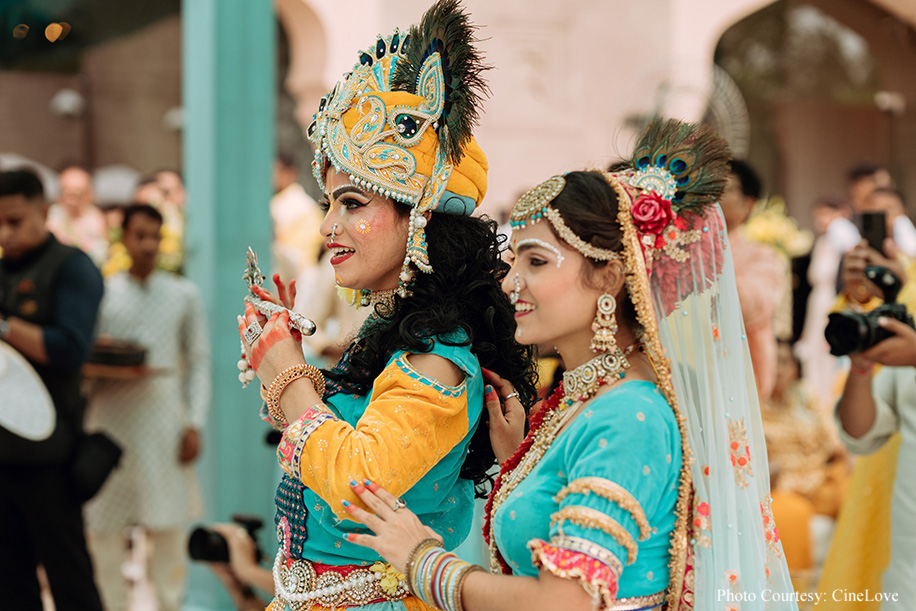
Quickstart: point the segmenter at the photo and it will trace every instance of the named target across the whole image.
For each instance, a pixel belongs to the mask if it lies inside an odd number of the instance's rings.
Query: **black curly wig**
[[[417,272],[410,288],[413,295],[406,299],[395,297],[395,311],[388,315],[376,310],[377,319],[364,326],[356,340],[351,343],[337,365],[325,373],[327,378],[338,383],[345,392],[363,395],[370,392],[375,379],[383,370],[393,353],[400,350],[416,353],[430,352],[437,337],[461,330],[469,339],[461,345],[469,345],[481,366],[494,371],[513,384],[526,411],[535,403],[537,377],[533,347],[519,345],[514,338],[515,329],[514,309],[499,285],[510,269],[500,256],[501,246],[507,238],[496,233],[497,223],[486,217],[472,217],[442,213],[432,215],[426,227],[429,260],[434,270],[432,274]],[[486,472],[496,463],[485,422],[478,422],[460,473],[462,478],[473,480],[478,497],[484,497],[491,479]],[[404,204],[394,203],[399,214],[408,215],[410,208]],[[481,420],[487,418],[484,408]]]

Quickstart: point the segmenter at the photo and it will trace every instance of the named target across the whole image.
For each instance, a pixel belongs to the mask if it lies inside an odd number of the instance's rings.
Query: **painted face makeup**
[[[558,248],[552,244],[536,238],[527,238],[519,242],[516,248],[520,250],[527,245],[539,246],[548,250],[554,253],[556,257],[556,267],[559,269],[565,257]]]
[[[327,212],[320,231],[328,238],[327,246],[332,252],[330,262],[334,268],[337,281],[340,286],[356,289],[385,290],[397,288],[400,269],[406,250],[409,217],[399,212],[391,200],[357,186],[348,181],[346,174],[329,171],[327,184],[330,196],[321,205]]]
[[[512,242],[514,255],[511,270],[503,281],[503,290],[515,304],[516,339],[523,344],[572,345],[588,345],[592,334],[591,327],[595,314],[595,305],[601,291],[588,286],[584,279],[586,272],[583,267],[589,264],[584,257],[556,237],[547,223],[538,223],[515,231]]]

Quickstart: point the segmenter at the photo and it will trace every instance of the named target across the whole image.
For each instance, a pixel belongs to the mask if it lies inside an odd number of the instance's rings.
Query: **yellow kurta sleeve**
[[[345,499],[353,503],[360,501],[349,487],[349,481],[369,479],[399,497],[415,484],[452,449],[461,442],[469,431],[466,379],[455,387],[446,386],[412,369],[406,354],[398,357],[387,366],[375,381],[367,408],[354,427],[322,409],[311,409],[285,431],[278,450],[279,464],[290,476],[299,479],[326,502],[340,519],[350,519],[341,502]]]

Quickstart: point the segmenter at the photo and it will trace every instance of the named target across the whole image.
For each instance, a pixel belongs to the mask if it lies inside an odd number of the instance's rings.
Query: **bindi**
[[[558,269],[565,258],[557,247],[545,241],[535,238],[527,238],[519,242],[516,249],[520,248],[526,245],[532,245],[541,247],[553,252],[557,259],[556,266]]]

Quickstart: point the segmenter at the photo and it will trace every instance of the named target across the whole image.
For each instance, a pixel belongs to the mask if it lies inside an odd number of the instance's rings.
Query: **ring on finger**
[[[516,391],[515,391],[506,396],[504,399],[504,400],[508,400],[511,398],[520,396],[518,395],[520,394]]]
[[[255,320],[248,325],[243,334],[246,341],[249,345],[253,344],[263,332],[263,329],[257,320]]]
[[[406,503],[400,498],[398,498],[391,510],[396,512],[396,511],[402,508],[406,508]]]

